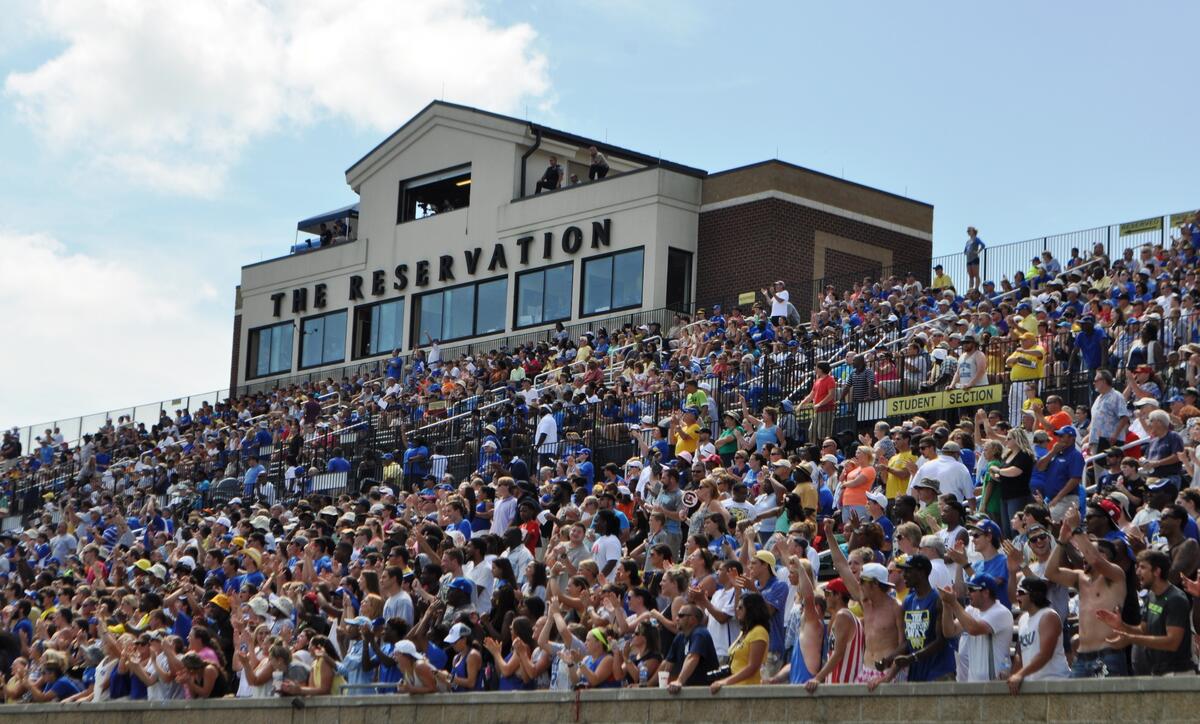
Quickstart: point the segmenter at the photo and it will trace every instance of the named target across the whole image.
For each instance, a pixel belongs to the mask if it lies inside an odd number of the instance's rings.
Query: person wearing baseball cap
[[[877,524],[882,528],[885,542],[891,542],[896,527],[886,514],[888,502],[887,497],[883,491],[876,489],[866,493],[867,511],[871,522]]]
[[[884,683],[891,680],[902,670],[907,670],[907,680],[911,682],[943,681],[953,679],[956,669],[954,653],[942,632],[941,617],[944,613],[938,592],[928,583],[932,565],[927,556],[917,553],[909,556],[898,566],[902,572],[908,592],[902,604],[905,627],[905,652],[893,660],[883,679]]]
[[[392,651],[392,655],[400,672],[401,678],[397,685],[398,693],[417,694],[436,693],[438,689],[437,672],[429,662],[424,654],[419,651],[413,641],[407,639],[403,639],[396,642]]]
[[[473,632],[470,626],[460,622],[451,626],[443,642],[452,648],[454,654],[451,670],[439,672],[439,679],[450,687],[451,692],[474,691],[484,691],[484,682],[483,661],[480,649],[473,641]]]
[[[1086,492],[1082,485],[1085,462],[1082,454],[1076,446],[1077,431],[1073,426],[1067,425],[1053,431],[1057,439],[1050,450],[1037,463],[1037,469],[1044,472],[1043,477],[1042,490],[1054,521],[1061,521],[1073,504],[1083,508],[1086,503]]]
[[[743,545],[740,550],[743,565],[757,592],[761,594],[766,602],[771,616],[768,630],[769,636],[767,660],[764,666],[764,676],[773,676],[782,666],[784,661],[785,639],[784,617],[786,612],[786,604],[790,591],[788,581],[775,575],[776,557],[766,549],[751,553],[753,546]]]
[[[903,642],[903,631],[898,622],[902,619],[900,605],[894,596],[886,567],[873,561],[863,564],[857,577],[834,537],[833,519],[827,517],[824,522],[824,538],[830,542],[829,548],[831,559],[839,576],[838,580],[844,583],[851,598],[860,602],[863,611],[862,624],[866,639],[860,681],[868,683],[881,681],[884,673],[876,664],[887,659]]]
[[[829,621],[829,634],[836,643],[823,664],[804,685],[809,693],[815,692],[821,683],[858,683],[864,664],[865,640],[863,623],[848,608],[851,597],[850,589],[841,577],[828,581],[822,588]]]
[[[977,563],[967,561],[964,565],[964,573],[973,576],[984,576],[999,582],[999,587],[994,593],[995,598],[1007,609],[1010,605],[1007,587],[1008,579],[1007,557],[999,551],[1001,541],[1003,537],[1000,527],[994,521],[985,518],[967,526],[974,549],[983,559]]]
[[[1001,581],[985,573],[978,573],[965,582],[969,593],[970,605],[964,607],[951,588],[940,589],[939,594],[944,609],[943,614],[948,617],[942,624],[949,637],[959,637],[958,656],[966,660],[958,673],[958,681],[976,682],[991,681],[1001,678],[1007,679],[1011,667],[1010,648],[1014,627],[1013,615],[1008,607],[999,603],[998,596],[1006,587]]]

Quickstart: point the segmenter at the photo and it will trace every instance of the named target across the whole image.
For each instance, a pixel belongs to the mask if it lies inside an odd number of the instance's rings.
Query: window
[[[581,313],[584,316],[640,306],[642,302],[643,268],[644,249],[637,249],[588,259],[583,262],[583,283]]]
[[[293,340],[294,323],[290,322],[283,323],[251,330],[249,336],[249,353],[247,361],[247,377],[252,378],[289,372],[292,370]]]
[[[504,331],[507,306],[507,276],[488,281],[462,285],[418,296],[415,303],[414,318],[416,325],[415,336],[412,342],[414,347],[424,344],[427,336],[442,341],[458,339]]]
[[[402,298],[394,300],[361,306],[355,309],[354,332],[354,357],[359,358],[385,354],[402,347],[403,339],[405,300]]]
[[[397,224],[468,207],[470,203],[471,167],[469,164],[400,182]]]
[[[344,361],[347,312],[343,310],[315,317],[308,318],[302,321],[300,369],[302,369]]]
[[[685,311],[690,311],[692,271],[692,253],[669,246],[668,251],[668,258],[666,288],[666,302],[668,308]]]
[[[571,315],[571,306],[573,275],[573,263],[568,263],[519,274],[517,280],[514,327],[525,327],[569,319]]]

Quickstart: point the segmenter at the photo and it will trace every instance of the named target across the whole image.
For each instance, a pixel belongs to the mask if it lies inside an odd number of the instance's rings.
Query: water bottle
[[[648,668],[644,665],[639,665],[639,686],[646,687],[648,683],[648,679],[649,675]]]

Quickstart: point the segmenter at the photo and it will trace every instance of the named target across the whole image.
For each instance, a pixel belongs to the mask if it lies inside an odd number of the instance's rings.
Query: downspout
[[[519,198],[524,198],[526,195],[526,182],[527,160],[540,146],[542,139],[540,128],[534,127],[531,123],[530,128],[535,138],[535,143],[521,156],[520,185]]]

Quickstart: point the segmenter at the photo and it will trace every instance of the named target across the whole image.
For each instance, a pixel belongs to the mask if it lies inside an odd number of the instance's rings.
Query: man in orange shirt
[[[1046,431],[1050,438],[1051,447],[1056,441],[1054,431],[1073,424],[1072,416],[1063,410],[1063,403],[1060,397],[1056,395],[1050,395],[1045,402],[1045,410],[1035,402],[1033,408],[1035,419],[1035,429],[1040,429]]]

